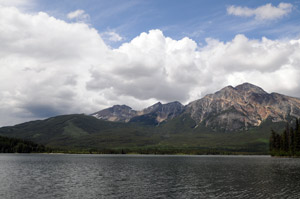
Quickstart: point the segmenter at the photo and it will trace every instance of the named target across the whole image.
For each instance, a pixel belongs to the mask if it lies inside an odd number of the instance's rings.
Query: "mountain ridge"
[[[158,102],[150,106],[139,111],[134,110],[130,107],[126,105],[115,105],[111,107],[101,110],[92,114],[90,114],[98,119],[101,119],[109,121],[122,122],[138,122],[142,120],[146,120],[148,121],[143,121],[143,123],[154,124],[156,125],[162,122],[172,119],[182,113],[184,109],[184,107],[180,102],[177,101],[171,102],[164,104]]]
[[[235,87],[231,86],[227,86],[212,94],[208,94],[202,98],[191,102],[184,106],[179,102],[176,101],[165,104],[159,102],[151,106],[140,111],[133,110],[129,107],[131,111],[125,111],[127,120],[125,121],[122,119],[124,115],[113,114],[117,119],[107,121],[132,122],[138,122],[153,125],[157,125],[172,119],[182,114],[187,114],[199,125],[201,124],[216,130],[218,129],[224,131],[246,130],[250,127],[258,126],[264,121],[269,118],[274,122],[287,121],[288,116],[300,118],[300,99],[276,93],[268,93],[258,86],[248,83],[243,83]],[[105,118],[105,113],[103,111],[96,112],[104,115],[101,119]]]

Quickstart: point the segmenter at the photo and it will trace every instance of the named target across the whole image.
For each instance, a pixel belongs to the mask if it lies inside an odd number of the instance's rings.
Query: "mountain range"
[[[260,126],[261,123],[267,119],[270,119],[274,122],[286,121],[291,117],[300,118],[300,99],[283,95],[276,93],[267,93],[261,88],[248,83],[244,83],[235,87],[228,86],[213,94],[209,94],[202,98],[194,101],[185,106],[184,106],[179,102],[172,102],[165,104],[157,103],[140,111],[133,110],[131,107],[124,105],[117,105],[97,112],[92,114],[96,118],[109,121],[126,122],[139,122],[145,124],[157,125],[170,120],[183,114],[187,115],[193,119],[196,124],[195,128],[200,125],[203,125],[211,128],[216,131],[221,130],[227,132],[241,130],[247,130],[248,128]]]
[[[33,121],[9,127],[0,127],[0,135],[25,139],[47,146],[66,150],[85,151],[95,150],[101,152],[126,150],[130,152],[147,153],[186,153],[199,154],[204,150],[240,152],[267,153],[270,133],[271,128],[279,131],[285,128],[285,123],[300,117],[300,99],[276,93],[267,93],[261,88],[248,83],[244,83],[235,87],[228,86],[212,94],[207,95],[184,106],[179,102],[172,102],[165,104],[159,102],[147,108],[140,110],[134,110],[130,107],[125,105],[118,105],[87,115],[81,114],[63,115],[41,120]]]
[[[91,115],[99,119],[107,120],[107,121],[130,122],[140,122],[145,124],[156,125],[160,123],[165,122],[178,116],[185,110],[185,108],[181,103],[176,101],[177,102],[166,103],[168,104],[163,104],[159,102],[155,104],[140,111],[136,111],[131,108],[131,107],[124,105],[116,105],[112,107],[108,108],[92,114]]]

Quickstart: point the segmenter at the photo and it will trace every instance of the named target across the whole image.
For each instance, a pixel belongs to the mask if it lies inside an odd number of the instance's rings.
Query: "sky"
[[[268,92],[275,92],[300,98],[300,1],[271,1],[257,0],[245,1],[231,0],[225,1],[215,0],[102,0],[0,0],[0,126],[12,125],[32,120],[41,119],[63,114],[81,113],[90,114],[116,104],[125,104],[138,111],[159,101],[163,103],[178,101],[185,104],[214,92],[228,85],[234,86],[246,82],[259,86]]]

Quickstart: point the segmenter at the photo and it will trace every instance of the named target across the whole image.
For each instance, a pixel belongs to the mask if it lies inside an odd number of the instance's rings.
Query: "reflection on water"
[[[300,159],[278,158],[271,158],[267,156],[166,156],[114,155],[87,155],[19,154],[0,154],[0,199],[13,198],[19,199],[34,198],[300,198]]]

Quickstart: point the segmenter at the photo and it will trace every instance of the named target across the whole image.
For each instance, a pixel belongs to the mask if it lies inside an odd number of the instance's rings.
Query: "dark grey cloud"
[[[48,104],[39,104],[35,102],[31,103],[33,104],[26,104],[23,108],[30,113],[35,117],[41,118],[45,118],[54,116],[58,115],[63,114],[65,113],[63,109],[58,109],[60,108],[56,106],[52,106]]]

